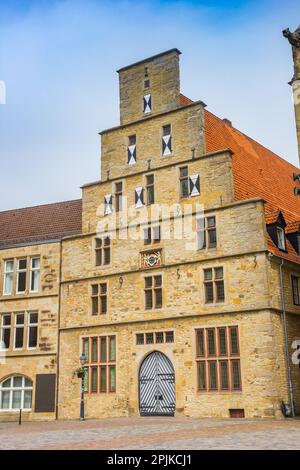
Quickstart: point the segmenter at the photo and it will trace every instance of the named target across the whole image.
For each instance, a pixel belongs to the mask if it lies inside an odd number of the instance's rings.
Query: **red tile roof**
[[[22,243],[30,243],[34,242],[60,239],[65,236],[76,234],[81,232],[82,204],[81,200],[68,201],[8,211],[0,212],[0,247]]]
[[[300,198],[294,195],[294,189],[297,184],[293,179],[293,172],[299,173],[299,169],[286,161],[254,140],[244,134],[210,112],[205,109],[206,145],[206,149],[208,153],[223,149],[230,148],[233,152],[233,170],[235,198],[238,200],[261,196],[266,202],[265,206],[266,224],[274,223],[281,211],[288,228],[287,233],[291,233],[293,228],[298,228],[300,224]],[[287,242],[287,253],[280,251],[269,237],[268,241],[269,249],[279,256],[300,263],[300,258],[290,243]]]

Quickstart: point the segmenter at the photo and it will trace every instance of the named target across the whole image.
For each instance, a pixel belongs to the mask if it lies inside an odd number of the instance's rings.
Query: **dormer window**
[[[278,248],[281,250],[286,250],[285,236],[285,232],[283,228],[281,227],[277,227],[277,232]]]

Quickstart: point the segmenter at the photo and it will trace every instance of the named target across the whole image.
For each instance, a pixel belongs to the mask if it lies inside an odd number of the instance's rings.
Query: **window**
[[[292,276],[292,285],[293,301],[294,305],[300,306],[299,289],[299,278],[295,276]]]
[[[36,312],[29,312],[28,315],[28,322],[27,343],[27,348],[30,349],[34,349],[37,347],[38,333],[38,313]]]
[[[16,259],[16,263],[14,260],[6,260],[4,266],[4,270],[3,295],[9,295],[13,294],[14,290],[14,269],[16,264],[16,273],[15,289],[17,294],[25,293],[29,289],[29,293],[37,293],[40,288],[40,256],[32,256],[32,257]],[[29,277],[29,287],[27,280]]]
[[[27,339],[27,349],[34,349],[37,347],[38,331],[38,312],[18,312],[13,314],[3,314],[1,321],[1,335],[0,339],[1,343],[1,349],[9,350],[11,346],[15,350],[23,350],[26,345],[26,337]],[[11,328],[13,328],[13,337],[12,346],[10,345],[11,341]]]
[[[150,86],[150,80],[148,79],[144,81],[144,88],[149,88]]]
[[[160,331],[158,332],[144,333],[140,333],[136,334],[136,345],[152,344],[173,343],[174,341],[174,332],[172,331]]]
[[[277,233],[278,247],[280,250],[284,250],[286,249],[285,240],[285,233],[283,228],[279,227],[277,227]]]
[[[33,385],[31,380],[23,376],[14,376],[4,380],[0,385],[0,410],[14,410],[19,411],[20,409],[25,410],[30,410],[32,407],[32,395]]]
[[[225,298],[224,282],[223,273],[223,267],[216,267],[218,268],[204,269],[204,277],[205,299],[205,304],[212,303],[224,302]]]
[[[38,257],[32,257],[30,260],[30,292],[38,292],[39,290],[40,276],[40,258]]]
[[[148,310],[162,308],[162,275],[157,275],[155,276],[149,276],[145,277],[145,286],[144,290],[145,296],[145,308]]]
[[[185,198],[189,197],[189,182],[188,171],[188,167],[181,167],[180,170],[180,196],[181,198]]]
[[[212,216],[201,218],[202,219],[197,219],[196,223],[197,237],[197,249],[199,250],[207,248],[215,248],[217,245],[216,222],[216,217]]]
[[[128,139],[128,143],[127,154],[128,158],[127,163],[130,165],[132,165],[136,163],[137,159],[137,154],[136,139],[136,135],[130,135]]]
[[[155,199],[154,182],[154,175],[152,174],[148,175],[146,175],[146,191],[147,205],[150,205],[155,203]]]
[[[107,283],[102,283],[100,284],[92,285],[92,315],[105,314],[107,313]]]
[[[115,183],[115,206],[116,212],[118,212],[122,211],[122,207],[123,197],[122,193],[123,189],[123,184],[122,182],[119,182]]]
[[[87,358],[87,364],[85,367],[86,373],[85,392],[92,393],[103,393],[116,392],[116,336],[97,336],[99,337],[83,338],[82,343],[82,352],[84,352]]]
[[[162,154],[163,156],[167,156],[171,154],[172,152],[172,143],[171,126],[169,125],[165,125],[164,127],[163,125],[162,146]]]
[[[102,238],[104,239],[98,238],[95,239],[95,262],[96,266],[109,265],[110,263],[110,256],[111,252],[110,237],[106,236],[108,237]]]
[[[23,349],[24,341],[24,336],[25,318],[25,314],[23,313],[17,313],[15,314],[14,335],[14,350]]]
[[[27,265],[27,259],[25,258],[23,259],[18,259],[17,262],[17,293],[23,293],[26,291]]]
[[[144,205],[144,188],[142,187],[137,187],[135,190],[135,208],[138,209],[142,208]]]
[[[3,294],[6,295],[11,295],[13,292],[13,287],[14,267],[14,260],[6,260],[4,264],[4,275]]]
[[[239,351],[238,326],[232,326],[230,327],[208,328],[203,328],[196,331],[196,352],[197,374],[197,385],[198,391],[240,391],[242,387],[241,379]]]
[[[10,348],[11,328],[11,314],[4,314],[2,315],[1,328],[1,345],[0,343],[1,350],[7,350]]]
[[[104,215],[108,215],[112,213],[113,207],[112,199],[113,199],[111,194],[109,194],[104,196]]]
[[[161,233],[160,226],[158,225],[156,226],[150,226],[145,229],[144,230],[144,244],[147,245],[154,243],[159,243],[161,239]]]
[[[151,113],[152,109],[152,101],[151,94],[146,94],[148,95],[144,95],[143,100],[143,110],[144,114],[146,114]]]

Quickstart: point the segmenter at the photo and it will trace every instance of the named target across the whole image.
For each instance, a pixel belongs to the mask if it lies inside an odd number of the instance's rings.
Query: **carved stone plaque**
[[[161,250],[152,250],[154,251],[149,251],[141,253],[141,267],[144,268],[150,268],[157,267],[161,266],[162,262],[161,254]]]

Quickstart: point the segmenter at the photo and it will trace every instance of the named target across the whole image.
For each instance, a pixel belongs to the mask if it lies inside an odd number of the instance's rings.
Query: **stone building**
[[[2,212],[0,214],[0,261],[1,265],[0,300],[0,420],[17,420],[16,413],[23,409],[23,419],[55,419],[55,412],[57,381],[57,348],[59,313],[59,298],[61,261],[61,239],[65,236],[81,232],[81,200]]]
[[[179,61],[180,51],[172,49],[119,70],[120,98],[120,125],[101,132],[101,174],[99,180],[82,186],[82,219],[78,221],[79,201],[69,203],[68,215],[52,248],[48,237],[45,244],[32,248],[26,239],[21,248],[10,240],[11,248],[1,250],[3,280],[7,273],[7,261],[26,255],[35,256],[45,250],[45,262],[41,264],[41,283],[45,296],[49,282],[56,296],[42,299],[41,313],[45,312],[48,331],[40,332],[41,364],[26,351],[19,353],[20,363],[9,357],[4,370],[0,364],[0,395],[6,379],[14,375],[25,376],[35,384],[37,374],[57,373],[57,416],[61,419],[77,418],[79,414],[80,382],[76,375],[80,355],[85,354],[85,412],[87,418],[136,415],[171,415],[178,413],[193,417],[218,416],[274,417],[279,415],[281,402],[293,403],[295,412],[300,411],[300,375],[295,341],[300,339],[300,302],[299,289],[300,267],[300,203],[295,188],[300,190],[299,179],[293,177],[299,170],[235,128],[228,119],[220,119],[210,112],[202,101],[193,102],[180,93]],[[6,297],[1,297],[0,314],[38,308],[32,295],[28,294],[21,307],[13,297],[8,307]],[[51,348],[52,370],[43,351],[47,345]],[[46,382],[42,391],[47,398],[50,385]],[[39,400],[51,404],[54,411],[54,399]],[[49,281],[47,271],[54,269]],[[34,418],[48,415],[35,413]],[[47,263],[52,249],[52,261]]]

